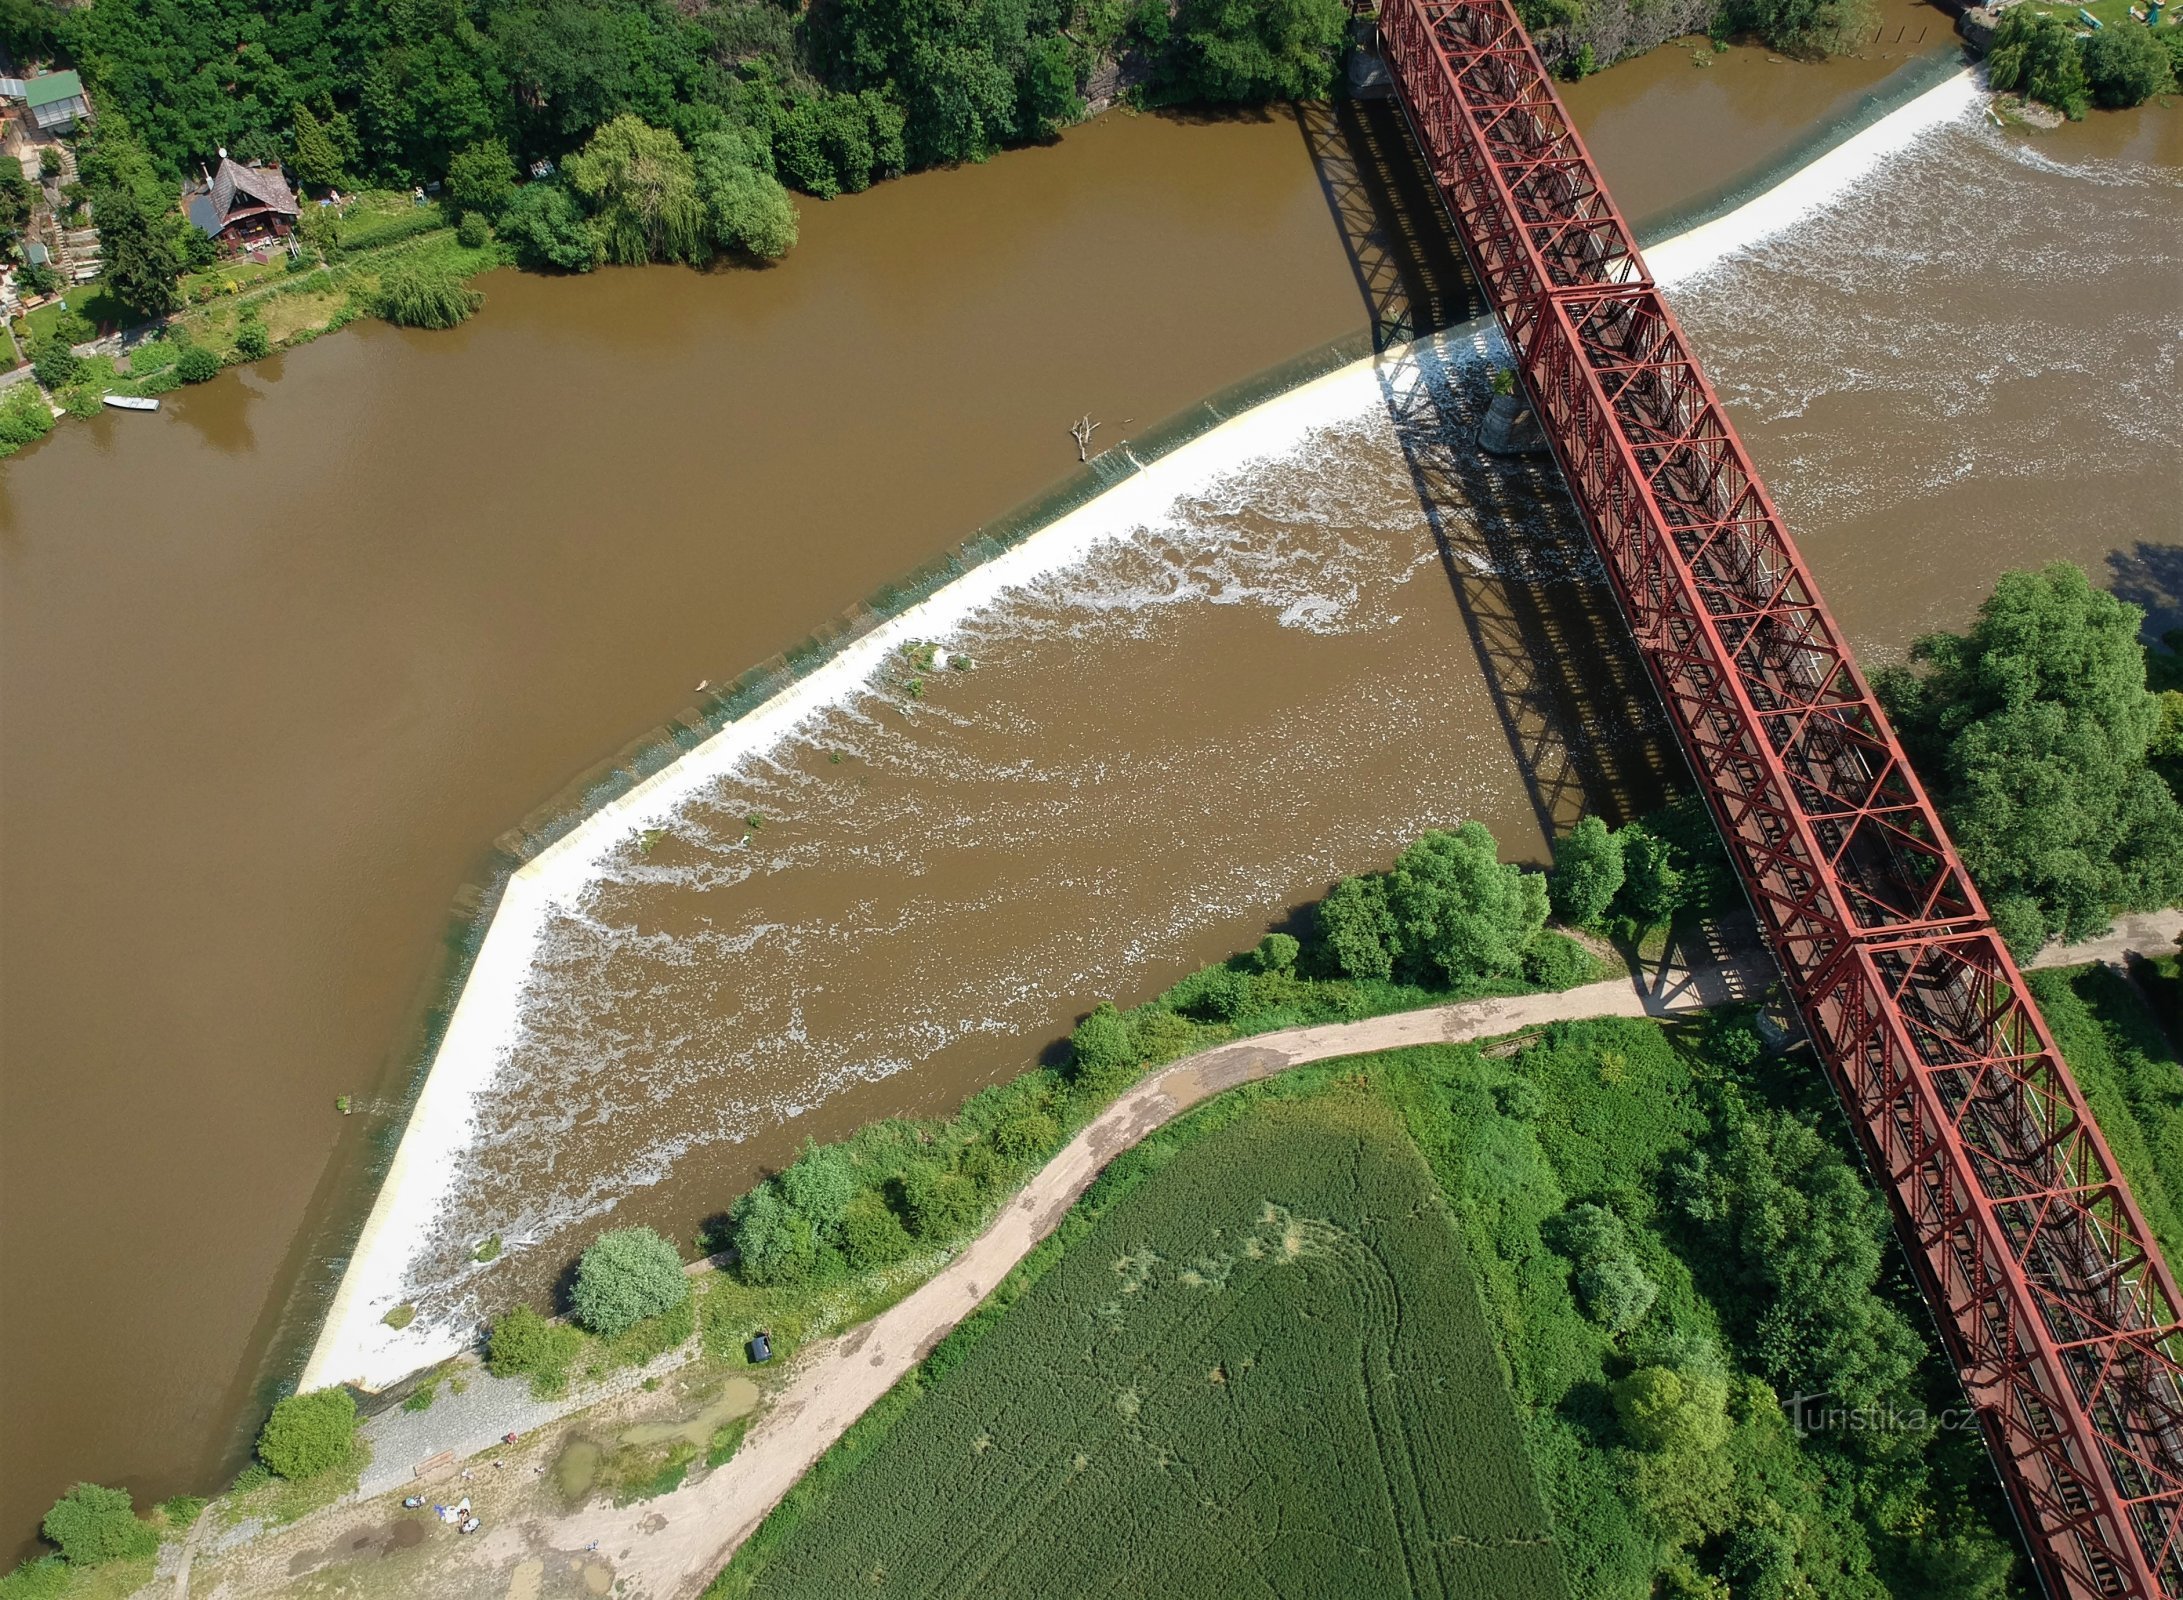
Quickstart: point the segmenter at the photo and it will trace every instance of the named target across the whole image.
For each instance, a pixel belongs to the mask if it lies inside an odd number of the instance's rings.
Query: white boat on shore
[[[119,409],[138,411],[156,411],[160,409],[160,402],[157,398],[107,394],[103,398],[105,405]]]

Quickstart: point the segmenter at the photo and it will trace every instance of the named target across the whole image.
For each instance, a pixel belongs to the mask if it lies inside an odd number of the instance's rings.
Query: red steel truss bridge
[[[2050,1596],[2183,1597],[2183,1325],[2175,1282],[2031,996],[1776,509],[1507,0],[1382,0],[1378,27],[1393,83],[1678,735],[1818,1053],[1890,1198],[1900,1230]]]

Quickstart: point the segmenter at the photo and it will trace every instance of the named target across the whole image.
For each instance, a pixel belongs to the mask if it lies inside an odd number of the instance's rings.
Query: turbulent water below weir
[[[1483,463],[1469,443],[1491,346],[1479,341],[1340,380],[1280,403],[1082,512],[1050,562],[921,636],[976,665],[917,674],[899,656],[838,694],[812,696],[788,733],[686,777],[648,852],[634,833],[593,851],[561,882],[469,1065],[483,1084],[415,1233],[375,1243],[377,1306],[414,1298],[424,1315],[399,1338],[360,1316],[335,1372],[390,1379],[514,1298],[542,1296],[585,1240],[606,1222],[647,1221],[684,1238],[810,1136],[826,1140],[878,1115],[934,1113],[1033,1063],[1098,999],[1141,999],[1197,963],[1252,942],[1340,874],[1377,864],[1421,827],[1478,817],[1525,861],[1584,806],[1619,814],[1649,803],[1676,773],[1576,522],[1549,472]],[[1884,659],[1928,627],[1959,623],[2004,568],[2066,556],[2156,608],[2178,606],[2175,361],[2183,178],[2173,163],[2062,140],[2027,146],[1959,93],[1960,114],[1879,156],[1838,195],[1767,214],[1768,235],[1677,283],[1673,300],[1858,647]],[[495,1233],[509,1252],[479,1267],[472,1246]]]

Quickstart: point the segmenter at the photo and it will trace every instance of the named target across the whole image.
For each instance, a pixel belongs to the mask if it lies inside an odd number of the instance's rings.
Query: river
[[[1109,118],[1044,149],[806,209],[804,245],[774,273],[492,280],[485,315],[445,337],[363,329],[183,395],[163,417],[68,426],[0,474],[6,1199],[0,1283],[40,1282],[38,1316],[12,1318],[1,1380],[11,1527],[81,1474],[157,1493],[199,1486],[229,1453],[294,1282],[323,1283],[319,1246],[365,1143],[330,1101],[392,1092],[451,894],[492,836],[616,745],[1053,477],[1074,458],[1064,425],[1088,410],[1121,435],[1229,379],[1360,324],[1367,309],[1297,124]],[[1459,358],[1314,390],[1101,504],[1031,582],[959,614],[941,641],[977,662],[909,696],[899,667],[821,706],[789,737],[690,780],[653,850],[605,846],[556,895],[508,995],[495,1078],[406,1277],[425,1333],[539,1291],[602,1219],[653,1221],[681,1236],[799,1143],[883,1114],[940,1110],[1032,1059],[1098,997],[1133,998],[1239,943],[1429,822],[1477,815],[1529,860],[1580,806],[1641,806],[1673,772],[1571,517],[1540,475],[1486,470],[1461,443],[1483,371]],[[1856,641],[1880,655],[1965,612],[2005,565],[2068,554],[2152,595],[2176,592],[2174,456],[2154,441],[2173,404],[2178,175],[2171,114],[2025,141],[1964,115],[1889,158],[1847,194],[1676,289],[1674,299]],[[1622,71],[1661,132],[1679,126],[1661,55]],[[1599,149],[1616,186],[1659,175],[1639,126]],[[1796,137],[1771,111],[1747,116],[1754,165]],[[1612,71],[1589,84],[1588,126],[1617,111]],[[489,1269],[468,1254],[489,1232],[516,1243]],[[1735,175],[1692,169],[1688,194]]]

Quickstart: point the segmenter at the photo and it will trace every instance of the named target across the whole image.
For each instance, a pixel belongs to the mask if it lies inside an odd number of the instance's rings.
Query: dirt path
[[[1108,1162],[1191,1107],[1228,1088],[1327,1058],[1502,1035],[1550,1022],[1607,1016],[1635,1017],[1712,1003],[1763,988],[1772,966],[1759,957],[1708,963],[1668,984],[1617,979],[1559,993],[1464,1003],[1346,1023],[1296,1028],[1230,1044],[1175,1063],[1129,1091],[1090,1123],[1033,1178],[988,1230],[916,1292],[869,1323],[805,1352],[795,1374],[728,1463],[682,1490],[625,1508],[586,1507],[544,1531],[553,1549],[580,1553],[595,1541],[623,1585],[615,1592],[649,1600],[684,1600],[700,1591],[789,1489],[856,1419],[914,1366],[1052,1231]]]

